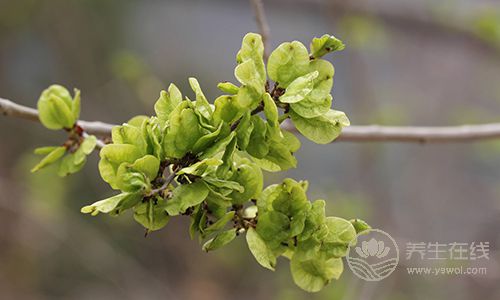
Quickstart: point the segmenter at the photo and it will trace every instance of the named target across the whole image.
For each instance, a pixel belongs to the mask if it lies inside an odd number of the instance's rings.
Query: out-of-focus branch
[[[269,45],[270,31],[268,23],[265,14],[262,0],[252,0],[250,1],[253,7],[258,28],[261,35],[264,46],[264,58],[266,61],[269,55]]]
[[[446,13],[440,10],[433,9],[415,1],[411,2],[385,1],[353,0],[348,1],[342,0],[334,0],[326,3],[335,15],[355,14],[376,17],[396,28],[407,29],[411,31],[419,30],[428,33],[432,36],[441,37],[451,37],[461,42],[469,44],[497,55],[500,53],[499,45],[481,37],[474,26],[474,18],[485,8],[479,9],[474,15],[474,12],[470,12],[466,15]]]
[[[336,141],[349,142],[399,142],[422,143],[444,143],[481,141],[495,139],[500,139],[500,123],[488,123],[490,124],[468,125],[435,127],[405,126],[382,126],[378,125],[356,126],[351,126],[343,129],[342,133]],[[39,121],[37,110],[0,98],[0,113],[9,116],[34,121]],[[117,125],[100,122],[77,121],[78,123],[87,133],[102,136],[110,136],[112,127]],[[290,122],[284,122],[283,128],[296,133],[297,131]]]

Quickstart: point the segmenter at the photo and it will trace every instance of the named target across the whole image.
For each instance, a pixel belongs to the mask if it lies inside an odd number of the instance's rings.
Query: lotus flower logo
[[[399,252],[398,247],[395,241],[390,235],[383,231],[378,229],[371,229],[368,233],[359,235],[357,237],[357,246],[351,245],[350,250],[346,258],[349,266],[355,275],[364,280],[369,281],[378,281],[383,279],[390,275],[396,268],[399,261]]]
[[[389,247],[385,247],[384,242],[385,241],[378,241],[373,238],[368,241],[363,241],[361,247],[356,247],[355,250],[356,252],[360,257],[367,258],[370,256],[376,256],[377,258],[381,258],[385,257],[389,253],[390,249]]]

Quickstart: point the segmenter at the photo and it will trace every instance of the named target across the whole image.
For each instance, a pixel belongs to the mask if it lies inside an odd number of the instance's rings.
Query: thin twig
[[[500,123],[491,123],[487,124],[450,126],[437,127],[403,126],[382,126],[378,125],[356,126],[345,127],[336,141],[349,142],[399,142],[422,143],[438,143],[469,142],[500,139]],[[38,121],[38,114],[37,110],[17,104],[9,100],[0,98],[0,113],[5,115],[33,121]],[[87,133],[102,136],[109,136],[113,127],[118,125],[99,122],[78,121],[78,123]],[[296,133],[297,131],[290,122],[284,122],[282,126],[285,129]]]
[[[165,178],[165,182],[164,183],[161,187],[151,190],[147,195],[148,196],[153,196],[158,194],[162,192],[166,189],[168,188],[168,187],[175,177],[177,175],[176,172],[172,172]],[[169,170],[167,169],[169,168],[165,168],[165,171]]]
[[[268,23],[265,14],[262,0],[251,0],[251,3],[253,7],[258,28],[261,35],[264,47],[264,59],[266,62],[269,56],[269,45],[270,31]]]
[[[38,111],[35,109],[18,104],[12,101],[6,99],[0,98],[0,114],[13,117],[39,122]],[[109,136],[111,132],[112,127],[116,126],[116,125],[105,123],[98,121],[83,121],[79,120],[77,123],[89,134],[94,134],[100,136]]]

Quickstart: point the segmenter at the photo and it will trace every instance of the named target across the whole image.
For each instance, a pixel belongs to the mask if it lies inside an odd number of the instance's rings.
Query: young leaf
[[[76,120],[72,112],[72,101],[71,96],[65,88],[59,85],[53,85],[43,91],[38,101],[39,118],[42,124],[49,129],[55,130],[65,128],[72,128]]]
[[[292,276],[295,283],[301,288],[309,292],[318,292],[333,279],[338,279],[343,271],[343,265],[342,260],[337,258],[327,259],[321,256],[312,259],[302,260],[294,255],[291,260],[290,265]]]
[[[66,155],[61,161],[58,171],[58,175],[62,177],[78,172],[84,165],[86,160],[86,156],[80,151],[77,151],[77,152]]]
[[[311,57],[316,58],[321,57],[330,52],[340,51],[344,49],[345,45],[340,40],[333,36],[326,34],[319,38],[313,38],[310,47],[311,53]]]
[[[285,103],[295,103],[304,100],[309,94],[313,90],[314,84],[314,80],[318,77],[319,73],[317,70],[297,78],[291,82],[289,86],[287,87],[286,91],[283,95],[279,97],[279,101]]]
[[[189,78],[189,83],[193,91],[195,92],[196,96],[196,107],[197,109],[205,119],[210,120],[213,112],[211,107],[207,99],[202,91],[200,86],[199,83],[196,78],[192,77]]]
[[[333,84],[334,69],[331,63],[322,59],[312,61],[309,65],[309,72],[318,72],[318,76],[313,81],[313,87],[309,94],[301,101],[291,104],[290,108],[295,112],[303,117],[308,118],[316,117],[325,114],[331,107],[332,98],[330,94]]]
[[[249,78],[248,82],[239,81],[243,84],[252,86],[256,91],[263,92],[266,79],[265,68],[263,59],[264,47],[261,36],[259,34],[251,33],[247,33],[243,39],[241,48],[237,55],[237,60],[238,64],[242,64],[249,61],[252,62],[252,69],[253,78]],[[249,84],[249,82],[253,82],[255,84]]]
[[[99,212],[104,213],[109,213],[119,211],[118,213],[124,209],[123,204],[127,203],[128,209],[140,201],[142,195],[135,193],[123,193],[98,201],[90,205],[82,207],[81,212],[84,213],[89,213],[96,216]]]
[[[145,156],[138,159],[132,164],[129,166],[134,170],[140,172],[146,176],[149,180],[150,181],[154,180],[157,176],[160,165],[160,163],[159,159],[154,156],[150,155]]]
[[[167,129],[167,132],[163,141],[163,149],[166,155],[166,156],[174,158],[182,158],[187,152],[191,151],[195,144],[205,133],[200,126],[200,124],[195,112],[192,108],[182,108],[178,110],[176,109],[170,116],[170,125]]]
[[[339,111],[331,110],[324,115],[318,117],[307,119],[302,117],[291,111],[290,115],[294,124],[299,132],[309,139],[319,144],[326,144],[331,142],[340,135],[342,128],[350,124],[348,119],[344,113]]]
[[[203,233],[203,237],[208,236],[211,234],[216,232],[224,228],[228,222],[230,222],[233,218],[235,214],[235,211],[232,211],[228,212],[221,218],[211,225],[205,229]]]
[[[254,126],[253,122],[251,120],[251,116],[250,112],[246,112],[243,116],[240,120],[240,121],[236,129],[236,131],[237,143],[240,150],[245,151],[249,143],[250,139]]]
[[[134,219],[144,227],[150,231],[158,230],[164,227],[168,222],[170,218],[164,209],[165,201],[161,198],[157,198],[156,203],[151,199],[148,201],[141,203],[134,208]]]
[[[116,189],[116,174],[119,167],[122,163],[132,163],[139,158],[143,156],[141,151],[134,145],[122,144],[109,144],[101,149],[100,154],[101,159],[98,166],[101,176],[106,182],[110,184],[112,188]]]
[[[56,146],[47,146],[43,147],[39,147],[34,150],[34,153],[38,155],[46,155],[50,153],[57,148],[59,148]]]
[[[263,239],[259,235],[255,229],[249,228],[246,235],[246,240],[251,253],[252,253],[255,258],[260,265],[266,268],[274,271],[276,264],[276,257],[273,253],[267,246]]]
[[[113,143],[116,144],[127,144],[136,146],[138,150],[145,154],[146,152],[146,141],[145,141],[140,128],[139,128],[126,123],[121,126],[117,126],[113,127],[111,134]]]
[[[178,215],[185,212],[187,208],[197,205],[204,201],[207,196],[209,191],[205,184],[201,181],[197,181],[190,184],[184,184],[177,187],[173,190],[173,194],[172,198],[167,201],[165,208],[169,215],[173,216]]]
[[[269,151],[269,146],[266,140],[266,135],[267,129],[266,125],[262,119],[256,115],[251,116],[251,121],[253,124],[254,129],[251,133],[249,140],[249,144],[247,145],[246,150],[249,154],[256,158],[262,158],[266,156]]]
[[[353,226],[355,229],[357,234],[370,230],[372,227],[364,221],[360,219],[351,219],[350,221]]]
[[[224,246],[230,243],[236,236],[236,229],[234,228],[220,233],[213,238],[209,240],[203,245],[202,249],[207,252],[210,251],[215,250]]]
[[[72,102],[71,109],[73,117],[76,123],[80,116],[81,104],[81,97],[80,90],[78,89],[74,89],[74,93],[75,95]]]
[[[263,177],[262,172],[260,168],[254,164],[241,164],[237,168],[230,179],[238,183],[245,189],[241,192],[234,190],[230,195],[233,204],[242,204],[251,199],[255,199],[259,195],[262,190],[263,186]]]
[[[31,170],[31,172],[35,172],[57,161],[58,160],[62,157],[63,157],[66,152],[66,148],[62,146],[54,149],[46,156],[34,167]]]
[[[280,87],[287,88],[289,84],[297,78],[307,73],[307,71],[309,64],[309,55],[305,46],[301,43],[297,41],[287,42],[283,43],[279,46],[270,54],[267,66],[267,70],[270,78],[274,81],[278,83]]]
[[[316,102],[312,100],[314,98],[309,97],[297,103],[293,103],[289,106],[293,112],[301,117],[308,119],[312,118],[319,117],[325,114],[329,111],[332,104],[332,96],[328,94],[322,99]]]
[[[155,111],[158,118],[163,125],[169,120],[169,115],[182,100],[182,95],[178,88],[174,84],[170,84],[168,88],[168,92],[164,91],[160,91],[160,96],[154,106]]]
[[[227,93],[231,95],[235,95],[238,93],[239,89],[240,88],[230,82],[222,82],[217,85],[217,86],[221,91]]]
[[[241,117],[243,113],[243,109],[239,104],[236,96],[229,96],[225,95],[217,98],[214,103],[215,109],[213,117],[216,125],[223,121],[227,123],[230,124],[234,122]]]

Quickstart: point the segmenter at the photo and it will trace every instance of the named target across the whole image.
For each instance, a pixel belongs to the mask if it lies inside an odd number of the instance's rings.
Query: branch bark
[[[382,126],[378,125],[356,126],[351,126],[343,129],[342,133],[336,141],[347,142],[396,142],[419,143],[440,143],[469,142],[482,141],[494,139],[500,139],[500,123],[491,123],[487,124],[433,127],[409,126]],[[38,110],[20,105],[9,100],[0,98],[0,113],[4,115],[38,122]],[[112,127],[117,125],[96,121],[92,122],[79,120],[78,123],[87,133],[102,136],[110,136]],[[284,122],[283,128],[293,132],[298,132],[290,122]]]
[[[260,33],[262,37],[262,41],[264,46],[264,59],[266,62],[269,56],[269,47],[270,29],[266,18],[262,0],[251,0],[251,3],[253,7],[255,14],[256,22]]]

